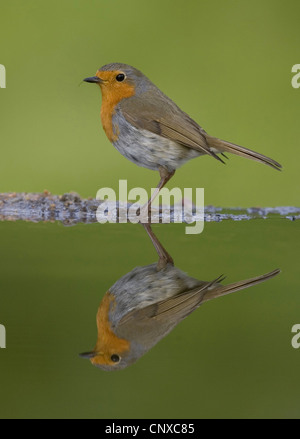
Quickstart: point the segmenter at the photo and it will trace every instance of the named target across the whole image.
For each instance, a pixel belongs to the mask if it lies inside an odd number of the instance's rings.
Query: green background
[[[136,166],[119,154],[108,141],[102,129],[99,116],[101,101],[100,93],[96,86],[84,83],[79,86],[83,78],[93,75],[100,66],[112,62],[124,62],[139,68],[183,109],[187,112],[211,134],[256,150],[277,160],[285,167],[282,174],[262,165],[232,155],[226,167],[207,156],[193,160],[177,172],[169,187],[205,187],[206,204],[228,206],[293,205],[298,203],[299,195],[298,162],[299,116],[300,91],[291,87],[292,65],[299,63],[299,21],[300,5],[298,1],[255,0],[251,2],[214,0],[202,1],[155,0],[151,1],[54,0],[50,2],[33,0],[1,1],[0,30],[0,63],[5,65],[7,72],[7,88],[0,91],[1,149],[0,173],[1,177],[1,191],[18,191],[38,192],[45,189],[58,194],[72,190],[84,196],[95,196],[98,189],[107,186],[118,190],[118,179],[128,179],[129,188],[142,186],[148,190],[159,182],[157,173]]]
[[[118,189],[118,179],[128,179],[129,188],[140,186],[149,189],[158,183],[158,174],[134,165],[121,156],[106,139],[99,119],[101,96],[96,87],[80,82],[108,62],[125,62],[139,68],[211,134],[254,149],[283,163],[284,171],[280,173],[257,163],[233,156],[225,167],[208,157],[192,160],[176,173],[168,187],[205,187],[205,203],[226,206],[260,206],[297,205],[299,198],[299,91],[291,88],[292,66],[299,63],[299,1],[157,1],[68,1],[0,1],[0,61],[7,69],[7,89],[0,89],[0,128],[1,132],[0,191],[39,192],[45,189],[57,194],[73,190],[85,197],[94,196],[99,188],[106,186]],[[7,328],[7,350],[0,349],[0,417],[134,418],[300,417],[299,384],[300,351],[291,347],[291,327],[299,322],[299,222],[275,219],[263,221],[209,223],[201,236],[186,236],[182,225],[156,226],[155,230],[179,268],[202,280],[211,280],[224,273],[228,283],[265,273],[279,267],[283,273],[271,281],[206,305],[188,318],[135,365],[123,371],[105,374],[76,355],[94,347],[96,340],[96,312],[102,296],[116,280],[138,265],[146,265],[156,261],[155,251],[139,225],[83,225],[67,228],[59,224],[0,223],[0,322]]]

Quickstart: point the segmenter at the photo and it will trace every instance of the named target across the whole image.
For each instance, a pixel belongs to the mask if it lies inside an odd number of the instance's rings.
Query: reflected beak
[[[100,80],[102,79],[96,76],[92,77],[89,77],[84,79],[85,82],[93,83],[97,83],[99,84],[103,82],[104,81]]]
[[[91,352],[90,352],[79,354],[80,357],[86,359],[90,359],[95,357],[96,355],[97,354],[93,351]]]

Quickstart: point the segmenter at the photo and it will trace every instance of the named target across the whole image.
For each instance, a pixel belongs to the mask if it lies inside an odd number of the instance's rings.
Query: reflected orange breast
[[[130,347],[129,341],[120,338],[116,336],[111,327],[111,324],[109,320],[109,312],[115,305],[115,299],[113,293],[107,292],[104,297],[100,305],[97,316],[98,337],[95,352],[102,354],[91,360],[91,361],[98,364],[113,364],[110,358],[113,354],[121,355],[129,351]]]

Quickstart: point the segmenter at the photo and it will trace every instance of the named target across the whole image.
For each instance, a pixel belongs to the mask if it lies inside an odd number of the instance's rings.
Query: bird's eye
[[[111,361],[115,363],[119,363],[120,361],[120,357],[117,355],[115,354],[111,356]]]
[[[125,76],[122,72],[120,75],[119,73],[116,77],[116,79],[119,83],[120,82],[124,81],[125,77]]]

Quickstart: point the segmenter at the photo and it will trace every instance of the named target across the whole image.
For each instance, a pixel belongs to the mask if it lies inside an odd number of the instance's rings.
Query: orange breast
[[[102,124],[105,132],[108,138],[112,143],[117,141],[119,133],[117,127],[112,125],[112,118],[115,113],[115,109],[117,105],[122,99],[130,97],[134,95],[135,93],[134,85],[126,83],[115,84],[117,83],[109,81],[107,83],[101,84],[102,97],[101,118]],[[101,72],[101,78],[103,78],[103,72]]]
[[[117,354],[122,356],[123,352],[128,352],[130,348],[130,344],[127,340],[117,337],[113,331],[112,332],[111,325],[109,319],[109,312],[115,305],[115,300],[114,295],[107,291],[100,305],[97,316],[98,336],[95,352],[101,354],[90,361],[99,364],[113,364],[110,358],[113,354]]]

